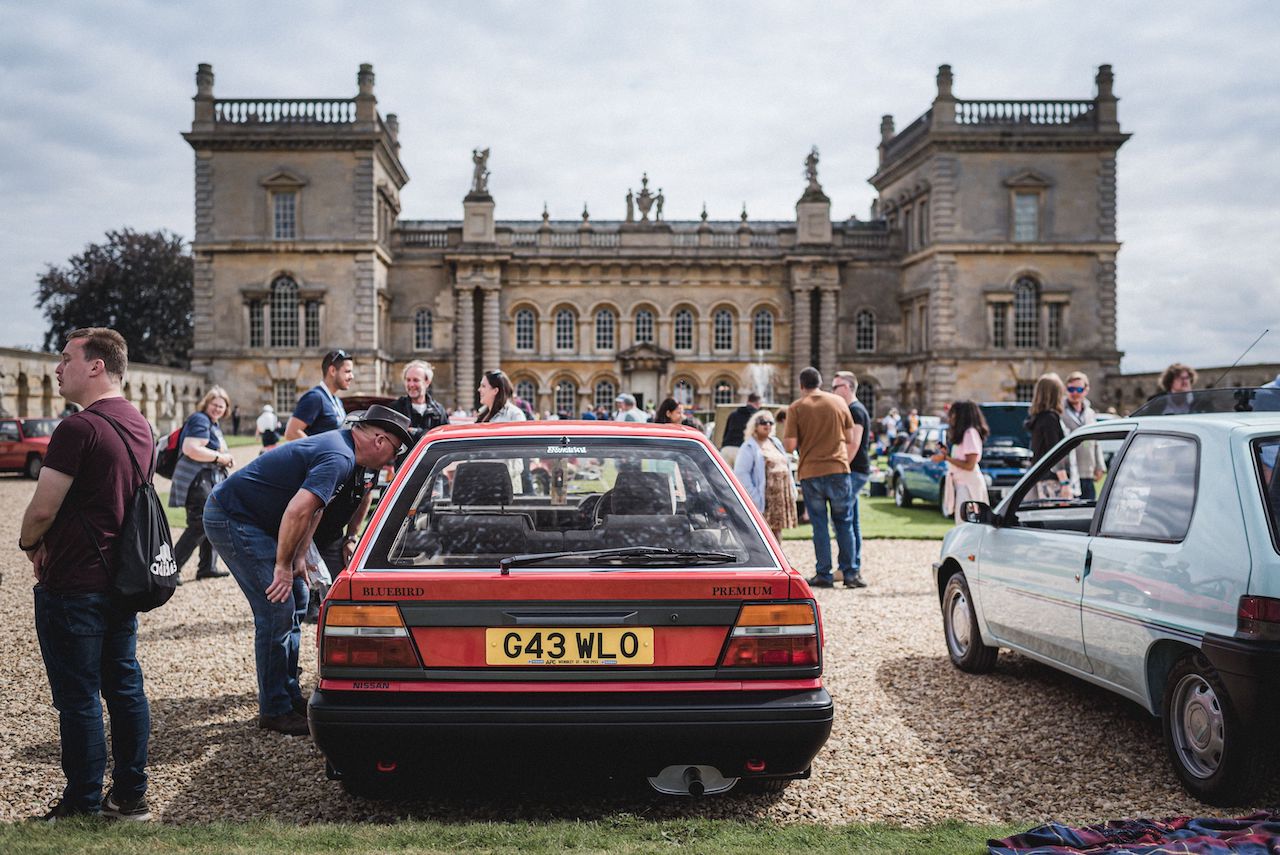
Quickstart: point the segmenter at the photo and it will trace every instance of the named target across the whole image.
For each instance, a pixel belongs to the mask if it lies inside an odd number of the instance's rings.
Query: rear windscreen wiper
[[[569,558],[589,559],[594,558],[619,559],[668,559],[673,558],[692,561],[722,563],[737,560],[735,555],[718,551],[682,550],[665,547],[632,546],[615,548],[578,551],[569,551],[515,555],[506,557],[500,560],[499,565],[502,575],[508,575],[511,568],[515,566],[525,566],[546,561]]]

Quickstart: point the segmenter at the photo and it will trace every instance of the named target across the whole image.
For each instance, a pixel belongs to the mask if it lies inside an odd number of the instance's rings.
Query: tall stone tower
[[[1119,371],[1116,335],[1116,152],[1129,137],[1120,130],[1110,65],[1097,69],[1095,98],[1087,100],[957,100],[950,65],[938,69],[936,98],[928,111],[896,134],[892,116],[882,119],[878,170],[870,180],[879,192],[878,210],[904,242],[898,295],[903,351],[898,400],[933,412],[958,394],[989,400],[1027,400],[1034,380],[1045,371],[1086,370],[1100,393],[1103,376]]]
[[[227,388],[233,398],[251,407],[268,400],[287,413],[300,391],[318,382],[323,353],[343,347],[356,359],[355,393],[388,391],[390,303],[387,290],[391,235],[400,210],[399,191],[409,179],[398,157],[398,127],[395,115],[378,115],[372,66],[360,65],[357,95],[346,99],[215,99],[212,67],[199,65],[193,124],[184,137],[195,151],[194,330],[192,368]]]

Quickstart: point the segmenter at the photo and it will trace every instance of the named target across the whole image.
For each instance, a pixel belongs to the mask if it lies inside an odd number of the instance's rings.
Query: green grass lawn
[[[260,445],[260,439],[258,436],[234,435],[227,433],[223,435],[228,447],[238,447]]]
[[[730,853],[794,852],[817,853],[916,853],[976,855],[985,851],[985,840],[1014,833],[1014,828],[1003,826],[974,826],[951,822],[915,830],[883,825],[830,826],[698,819],[648,821],[631,814],[587,821],[446,823],[408,820],[388,825],[325,824],[290,826],[274,822],[228,823],[184,826],[86,820],[0,827],[0,850],[9,853],[109,853],[113,855],[153,855],[157,853],[261,853],[332,852],[347,855],[380,852],[415,853],[470,852],[503,853],[638,853],[661,852]]]
[[[952,519],[942,517],[936,506],[897,508],[891,497],[870,497],[863,495],[859,500],[859,512],[862,535],[866,539],[941,539],[953,526]],[[783,531],[783,540],[809,540],[812,535],[811,525],[803,525]]]

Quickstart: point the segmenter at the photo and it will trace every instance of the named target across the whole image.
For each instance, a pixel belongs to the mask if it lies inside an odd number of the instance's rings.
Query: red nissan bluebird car
[[[320,679],[309,705],[310,730],[333,776],[356,794],[396,792],[407,775],[481,769],[509,780],[525,771],[601,770],[613,778],[642,777],[661,793],[698,795],[727,791],[740,781],[768,790],[805,776],[832,728],[833,702],[822,682],[823,623],[811,590],[787,559],[727,466],[700,432],[678,426],[554,421],[441,427],[417,445],[396,476],[352,559],[324,603],[319,625]]]

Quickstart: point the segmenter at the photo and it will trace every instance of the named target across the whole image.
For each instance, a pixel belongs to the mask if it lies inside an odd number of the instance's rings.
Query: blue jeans
[[[828,475],[805,479],[800,482],[805,504],[812,526],[812,534],[815,550],[817,576],[829,580],[832,576],[832,562],[830,542],[830,523],[834,525],[838,551],[838,561],[842,576],[850,576],[856,571],[853,535],[854,504],[848,473],[836,473]],[[828,503],[830,507],[830,517],[828,517]]]
[[[257,527],[231,519],[211,495],[204,508],[204,524],[206,536],[224,562],[249,602],[254,622],[254,642],[260,716],[278,716],[287,714],[302,697],[298,680],[301,622],[307,608],[309,593],[305,578],[294,578],[292,588],[292,598],[284,603],[271,603],[266,596],[266,590],[273,580],[278,540]]]
[[[136,657],[137,614],[117,610],[107,594],[60,596],[37,584],[34,589],[34,611],[36,632],[59,719],[62,768],[67,780],[62,799],[70,809],[94,813],[100,810],[107,753],[100,698],[105,699],[110,718],[113,764],[112,779],[117,801],[134,800],[145,793],[147,785],[146,767],[150,726],[149,706],[143,689],[143,675]]]
[[[850,472],[849,476],[852,499],[852,525],[854,549],[853,567],[855,573],[861,573],[862,537],[860,527],[859,495],[870,478],[870,473]]]

